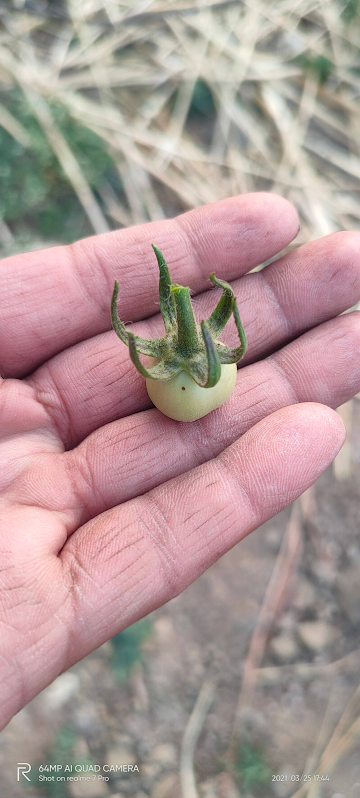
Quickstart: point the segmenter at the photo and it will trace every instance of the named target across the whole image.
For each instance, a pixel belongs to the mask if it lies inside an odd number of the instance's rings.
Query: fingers
[[[345,435],[342,421],[335,412],[321,405],[304,404],[284,408],[260,422],[216,458],[91,521],[77,531],[69,540],[60,554],[66,579],[74,601],[73,646],[69,653],[70,665],[126,626],[178,594],[216,560],[246,535],[282,509],[309,487],[329,464],[340,449]]]
[[[173,220],[155,222],[86,239],[68,247],[58,247],[11,257],[1,262],[2,290],[0,298],[0,371],[3,376],[23,376],[56,353],[78,342],[110,329],[110,303],[115,277],[120,282],[119,312],[124,321],[133,321],[153,315],[157,310],[159,273],[151,242],[155,243],[162,249],[169,266],[173,282],[188,285],[197,293],[207,287],[209,274],[213,270],[218,271],[225,280],[233,279],[280,251],[296,236],[298,229],[297,214],[292,205],[279,196],[262,193],[256,193],[228,199],[189,212]]]
[[[337,408],[360,390],[360,314],[356,312],[331,321],[309,332],[266,360],[238,371],[236,388],[225,405],[196,422],[181,424],[165,417],[155,409],[133,415],[97,430],[75,449],[64,455],[68,479],[72,485],[76,485],[76,496],[69,501],[69,506],[77,508],[69,517],[69,528],[73,529],[95,516],[199,465],[216,456],[262,419],[281,408],[297,402],[315,401]],[[45,477],[39,474],[39,482]]]
[[[310,327],[339,314],[356,303],[360,297],[360,237],[358,233],[336,233],[295,250],[258,273],[247,275],[233,282],[248,342],[248,352],[240,366],[263,357]],[[151,406],[143,380],[131,363],[127,348],[119,341],[114,332],[108,332],[82,343],[59,355],[40,368],[28,381],[36,387],[39,398],[49,409],[61,438],[67,448],[76,445],[94,430],[116,419],[145,409]],[[193,301],[198,320],[207,317],[215,306],[219,293],[216,289],[199,295]],[[163,331],[162,318],[158,315],[133,327],[135,331],[146,337],[161,335]],[[230,321],[221,338],[231,346],[237,344],[237,332],[234,324]]]

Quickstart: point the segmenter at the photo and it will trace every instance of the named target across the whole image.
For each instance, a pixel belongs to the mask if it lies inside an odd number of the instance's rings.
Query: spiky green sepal
[[[231,286],[211,273],[210,279],[214,285],[222,289],[222,296],[210,317],[199,324],[196,323],[191,303],[189,288],[172,283],[167,265],[161,251],[152,244],[158,262],[160,273],[159,289],[160,299],[160,306],[165,328],[165,336],[157,339],[146,339],[135,335],[127,329],[117,314],[117,301],[119,284],[116,280],[111,302],[111,319],[114,330],[121,340],[128,346],[131,359],[140,374],[147,378],[166,381],[184,370],[200,387],[209,388],[215,386],[221,377],[221,364],[237,363],[244,355],[247,347],[246,335],[242,326],[234,292]],[[240,346],[232,348],[218,341],[217,337],[223,329],[232,314],[240,338]],[[141,362],[139,354],[160,358],[160,362],[148,370]]]

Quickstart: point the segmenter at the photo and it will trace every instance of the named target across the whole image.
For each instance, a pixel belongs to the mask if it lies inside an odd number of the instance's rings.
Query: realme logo
[[[18,763],[17,768],[17,781],[19,781],[20,777],[20,773],[22,773],[23,777],[28,781],[30,782],[30,779],[26,774],[30,772],[31,770],[31,765],[28,763]]]

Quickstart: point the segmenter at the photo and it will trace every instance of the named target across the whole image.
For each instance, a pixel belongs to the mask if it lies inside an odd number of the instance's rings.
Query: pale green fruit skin
[[[155,406],[166,416],[178,421],[194,421],[206,415],[213,410],[221,406],[230,396],[235,387],[238,367],[234,364],[221,364],[221,378],[213,388],[202,388],[188,375],[183,371],[171,379],[166,381],[157,380],[146,378],[146,384],[148,395]],[[148,357],[148,367],[150,368],[159,362],[159,358]]]

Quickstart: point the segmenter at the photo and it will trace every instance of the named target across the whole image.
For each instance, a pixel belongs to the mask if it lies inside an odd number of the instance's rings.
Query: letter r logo
[[[20,775],[21,772],[23,776],[23,777],[30,782],[31,781],[29,777],[25,775],[31,771],[31,765],[28,763],[18,763],[17,770],[17,781],[19,781]]]

